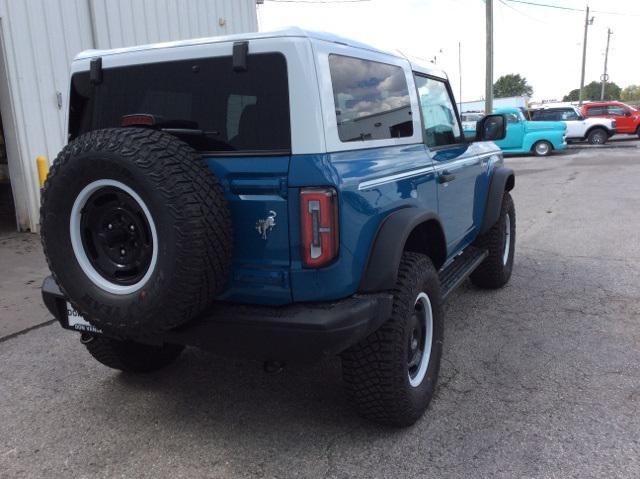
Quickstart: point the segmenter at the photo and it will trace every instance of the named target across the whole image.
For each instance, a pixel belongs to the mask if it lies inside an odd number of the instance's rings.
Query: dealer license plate
[[[84,317],[67,301],[67,311],[68,327],[80,331],[84,331],[98,333],[103,332],[97,328],[84,319]]]

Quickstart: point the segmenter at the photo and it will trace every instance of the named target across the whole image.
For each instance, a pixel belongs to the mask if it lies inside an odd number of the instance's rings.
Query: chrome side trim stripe
[[[393,182],[429,173],[434,173],[435,171],[434,166],[430,166],[421,168],[407,171],[400,173],[369,180],[359,183],[358,190],[364,190],[373,188],[384,184]]]
[[[435,165],[407,171],[391,175],[381,177],[359,183],[358,188],[359,191],[370,189],[385,184],[414,177],[429,173],[435,173],[445,169],[452,168],[464,163],[472,164],[489,157],[490,157],[500,153],[496,151],[494,152],[485,153],[475,156],[462,158],[451,162],[444,162]]]

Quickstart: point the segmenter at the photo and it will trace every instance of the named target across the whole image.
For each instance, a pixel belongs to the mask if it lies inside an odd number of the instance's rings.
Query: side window
[[[625,113],[623,108],[618,106],[608,106],[607,109],[607,114],[610,115],[620,116],[624,116]]]
[[[512,124],[514,123],[518,123],[519,121],[518,115],[517,115],[514,113],[508,113],[510,114],[506,114],[507,122],[508,123]]]
[[[568,121],[579,120],[579,117],[575,111],[571,109],[567,109],[562,111],[562,118],[560,118],[564,121]]]
[[[549,121],[561,121],[563,120],[562,116],[562,112],[557,110],[549,110],[548,113],[546,120]]]
[[[342,142],[362,141],[406,137],[413,136],[413,123],[408,88],[404,71],[401,67],[388,64],[332,54],[328,56],[339,137]]]
[[[456,115],[454,106],[445,83],[442,81],[416,75],[415,80],[424,123],[425,139],[427,146],[432,147],[454,144],[460,139],[460,127]]]
[[[606,114],[605,109],[606,108],[600,107],[591,107],[587,109],[587,116],[598,116]]]

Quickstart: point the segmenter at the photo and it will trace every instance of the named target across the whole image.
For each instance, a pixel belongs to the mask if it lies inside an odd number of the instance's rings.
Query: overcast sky
[[[271,30],[293,25],[314,30],[328,31],[388,49],[399,49],[407,55],[430,59],[436,56],[437,66],[448,72],[457,98],[458,94],[458,41],[462,44],[462,101],[479,99],[484,96],[485,4],[483,0],[373,0],[356,3],[326,3],[278,2],[267,0],[258,10],[260,30]],[[534,89],[533,99],[560,99],[572,89],[579,87],[584,19],[584,12],[539,7],[503,0],[494,0],[494,80],[506,73],[520,73]],[[608,70],[610,79],[622,87],[635,83],[640,85],[640,0],[590,0],[589,5],[594,12],[595,21],[589,29],[585,83],[599,79],[603,69],[607,27],[615,31],[611,39]],[[528,0],[532,2],[584,9],[586,2],[582,0]],[[620,12],[623,16],[597,12]]]

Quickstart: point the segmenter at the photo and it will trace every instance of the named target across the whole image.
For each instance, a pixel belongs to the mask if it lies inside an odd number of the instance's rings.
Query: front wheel
[[[514,259],[516,231],[516,217],[514,204],[510,194],[505,191],[498,221],[489,230],[476,240],[476,246],[488,250],[488,255],[470,276],[472,283],[481,288],[496,289],[505,285],[511,277]]]
[[[534,155],[542,157],[549,156],[553,149],[552,145],[548,141],[542,140],[535,143],[533,147]]]
[[[425,255],[414,253],[404,253],[399,269],[391,317],[374,333],[342,354],[343,375],[348,394],[361,415],[373,421],[397,427],[405,427],[413,424],[422,416],[432,397],[437,379],[442,351],[443,331],[443,314],[441,306],[440,285],[437,273],[430,259]]]
[[[181,345],[166,344],[158,346],[139,343],[132,341],[125,341],[108,338],[100,335],[91,335],[84,332],[81,339],[90,354],[98,361],[108,367],[130,373],[146,373],[155,371],[163,368],[174,362],[184,349]]]
[[[606,131],[600,128],[596,128],[589,133],[587,139],[588,143],[594,145],[601,145],[606,143],[608,139],[608,135]]]

